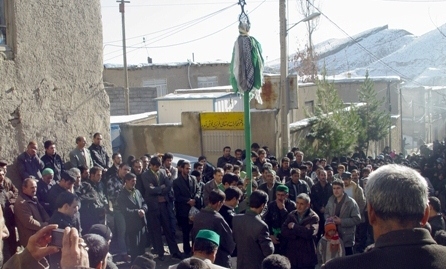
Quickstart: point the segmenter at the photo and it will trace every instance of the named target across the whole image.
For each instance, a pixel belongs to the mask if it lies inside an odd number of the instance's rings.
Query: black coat
[[[138,255],[143,255],[147,242],[147,227],[146,216],[140,217],[138,211],[143,210],[147,215],[147,206],[140,192],[136,188],[132,193],[124,188],[120,193],[118,197],[118,202],[119,208],[123,215],[125,219],[127,247],[133,261]]]
[[[224,218],[226,222],[232,230],[232,220],[235,215],[235,211],[234,209],[229,207],[225,205],[223,205],[219,211],[220,215]]]
[[[275,231],[280,233],[281,228],[287,217],[290,212],[296,209],[296,204],[288,199],[285,202],[285,206],[284,208],[280,210],[275,201],[270,202],[268,205],[267,211],[263,218],[267,225],[268,225],[270,234],[275,235]],[[274,229],[278,229],[278,231],[276,230]]]
[[[190,199],[194,199],[197,206],[201,200],[201,195],[199,186],[198,186],[196,178],[190,175],[185,178],[181,175],[179,175],[178,178],[173,181],[173,186],[175,198],[175,205],[176,213],[178,217],[188,217],[191,206],[187,203]]]
[[[320,182],[317,182],[316,184],[311,187],[311,195],[310,193],[312,207],[315,212],[324,215],[320,211],[321,208],[326,206],[327,203],[329,198],[333,195],[333,190],[331,184],[327,182],[327,184],[323,188]]]
[[[220,237],[220,243],[217,251],[215,260],[214,264],[225,267],[230,268],[230,256],[234,250],[235,246],[235,243],[232,236],[232,230],[222,216],[217,212],[212,209],[207,207],[201,210],[194,218],[194,222],[193,227],[191,233],[193,238],[195,238],[199,231],[203,229],[211,230],[217,233]]]
[[[401,230],[389,232],[380,236],[377,240],[373,249],[362,254],[333,259],[325,264],[322,268],[329,269],[361,268],[362,269],[397,269],[401,268],[408,269],[442,269],[446,268],[446,246],[437,245],[427,230],[423,228],[417,228],[410,230]]]
[[[64,164],[60,155],[56,154],[52,156],[45,154],[45,155],[41,157],[41,160],[44,164],[44,169],[47,168],[53,169],[54,174],[53,180],[58,181],[61,179],[60,173],[61,175],[61,171],[63,171],[65,169]]]
[[[310,194],[310,188],[307,183],[303,180],[300,180],[300,178],[297,184],[296,184],[291,181],[293,180],[288,181],[285,185],[289,188],[289,199],[293,201],[296,201],[296,197],[300,194],[303,193]]]
[[[237,268],[250,269],[260,269],[263,259],[274,252],[274,246],[270,238],[267,225],[255,212],[248,210],[245,214],[235,215],[233,219],[233,234],[237,247]]]
[[[172,181],[167,176],[164,170],[160,169],[158,172],[158,179],[156,176],[151,169],[146,170],[141,176],[141,183],[144,190],[144,199],[146,202],[149,210],[159,210],[159,204],[158,197],[162,195],[167,202],[169,198],[168,195],[172,188]],[[164,185],[164,187],[160,186]]]
[[[219,157],[217,163],[217,167],[221,168],[225,167],[223,166],[228,163],[233,165],[237,163],[237,159],[231,155],[227,158],[223,156]]]
[[[49,204],[50,214],[51,216],[53,213],[53,212],[57,211],[56,201],[58,196],[62,193],[67,191],[67,190],[63,188],[58,184],[53,185],[49,191],[48,190],[47,200]]]
[[[319,217],[312,209],[308,209],[303,218],[300,224],[298,220],[298,212],[295,210],[290,213],[282,226],[281,233],[282,231],[282,237],[286,238],[287,243],[285,255],[290,261],[293,268],[299,268],[314,267],[317,263],[316,247],[314,242],[319,226]],[[292,229],[288,229],[288,224],[292,222],[296,223]],[[355,267],[347,267],[351,269]]]
[[[138,211],[142,209],[147,214],[148,209],[146,204],[142,196],[139,191],[135,188],[135,195],[134,200],[131,193],[124,188],[119,194],[118,199],[119,208],[123,215],[126,221],[126,233],[137,233],[146,229],[146,217],[139,217]]]
[[[108,169],[110,166],[110,159],[104,147],[93,144],[88,148],[90,152],[90,153],[94,166],[97,166],[102,168],[103,169]]]

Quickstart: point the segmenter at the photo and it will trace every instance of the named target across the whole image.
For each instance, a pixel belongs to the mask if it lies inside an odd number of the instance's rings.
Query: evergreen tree
[[[377,96],[377,93],[374,88],[374,83],[369,77],[368,71],[367,70],[365,80],[358,91],[360,103],[361,102],[365,104],[359,110],[359,115],[361,119],[361,123],[360,132],[358,138],[358,144],[359,148],[364,149],[367,155],[370,141],[380,141],[388,135],[389,127],[391,121],[389,112],[382,108],[382,106],[385,101],[384,97],[379,100]]]
[[[311,158],[318,157],[327,157],[329,161],[335,156],[343,156],[351,153],[353,146],[357,144],[358,130],[361,123],[356,107],[352,106],[346,108],[333,84],[327,81],[325,71],[323,71],[322,80],[316,80],[317,90],[317,103],[314,114],[310,114],[311,119],[311,130],[302,146],[301,146],[307,156]]]

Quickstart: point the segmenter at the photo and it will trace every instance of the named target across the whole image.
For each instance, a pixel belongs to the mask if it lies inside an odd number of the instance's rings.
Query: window
[[[0,0],[0,45],[6,45],[6,15],[5,4],[5,0]]]
[[[157,97],[161,97],[167,94],[167,84],[166,79],[149,79],[151,80],[147,80],[143,81],[143,87],[147,87],[156,88],[157,90]]]
[[[12,0],[0,0],[0,57],[3,57],[5,59],[12,60],[14,57],[12,49],[14,46],[13,34],[10,32],[14,30],[14,27],[11,27],[11,23],[13,16],[13,6]]]
[[[314,112],[314,101],[306,101],[305,104],[305,110],[309,113],[313,114]]]
[[[218,77],[216,76],[211,76],[209,77],[199,77],[197,78],[198,84],[198,88],[211,87],[218,86]]]

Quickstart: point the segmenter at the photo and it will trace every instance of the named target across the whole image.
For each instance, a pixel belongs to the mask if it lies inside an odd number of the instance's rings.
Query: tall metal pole
[[[123,50],[124,80],[125,84],[124,88],[125,102],[126,114],[130,116],[129,95],[129,90],[128,73],[127,62],[126,49],[126,45],[125,24],[125,3],[130,3],[130,1],[129,1],[119,0],[121,1],[116,1],[120,3],[119,8],[119,10],[122,16],[122,40]]]
[[[286,0],[280,0],[279,5],[280,31],[280,115],[281,119],[280,123],[281,135],[281,157],[285,156],[289,150],[290,146],[289,137],[290,136],[289,129],[289,119],[288,115],[289,110],[288,99],[288,60],[287,35],[286,3]]]
[[[247,193],[248,197],[251,195],[252,191],[252,179],[253,181],[252,174],[251,152],[251,126],[250,107],[249,92],[245,92],[244,95],[244,121],[245,141],[246,155],[245,159],[246,167],[247,178],[251,180],[247,186]]]

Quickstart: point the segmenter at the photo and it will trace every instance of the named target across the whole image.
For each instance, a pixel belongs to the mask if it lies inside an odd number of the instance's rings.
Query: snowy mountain
[[[351,38],[331,39],[315,45],[315,50],[318,56],[318,69],[322,70],[324,64],[328,75],[339,76],[346,76],[346,73],[350,73],[352,77],[365,75],[367,69],[371,76],[398,76],[405,80],[408,86],[446,86],[446,24],[419,37],[417,37],[404,30],[398,29],[390,29],[386,26],[374,28],[358,34]],[[266,71],[278,73],[280,68],[279,59],[266,64]],[[294,73],[299,63],[289,62],[290,73]],[[295,58],[291,54],[290,59]]]

